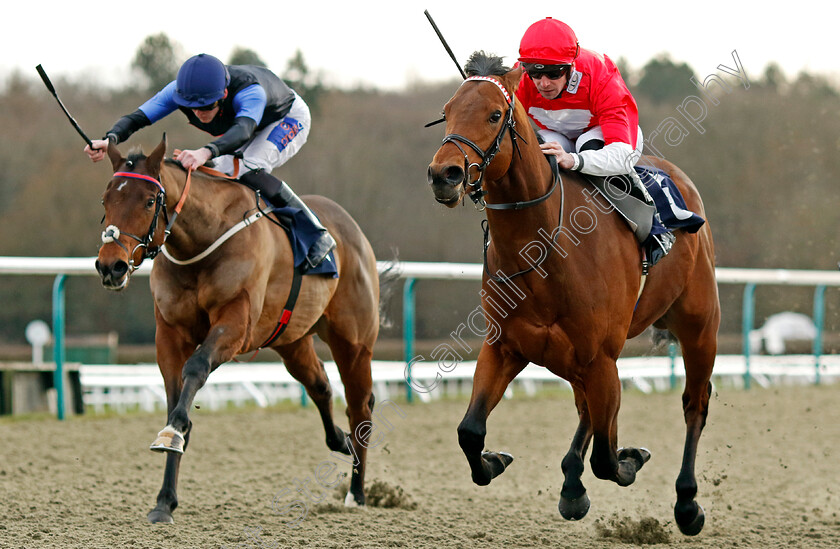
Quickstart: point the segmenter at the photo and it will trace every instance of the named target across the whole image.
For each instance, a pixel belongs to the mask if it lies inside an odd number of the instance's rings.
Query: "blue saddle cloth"
[[[650,166],[635,166],[636,171],[653,199],[659,216],[654,216],[654,220],[651,235],[657,235],[677,229],[682,229],[691,233],[697,232],[705,222],[703,218],[687,209],[686,204],[678,188],[668,174],[661,170]]]
[[[294,264],[296,268],[304,263],[310,247],[320,237],[320,230],[313,224],[302,210],[288,207],[274,208],[274,212],[284,220],[286,231],[289,237],[293,253]],[[334,278],[338,278],[337,268],[333,250],[322,263],[315,268],[305,272],[306,275],[316,274],[323,275],[330,275]]]

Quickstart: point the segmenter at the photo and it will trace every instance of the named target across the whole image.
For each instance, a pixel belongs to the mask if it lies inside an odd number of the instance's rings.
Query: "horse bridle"
[[[499,151],[506,133],[510,133],[513,148],[521,156],[517,138],[527,143],[517,130],[514,118],[515,107],[514,98],[502,84],[499,80],[488,76],[471,76],[463,82],[480,81],[493,83],[503,94],[508,106],[504,121],[494,141],[487,150],[483,150],[476,143],[462,135],[453,133],[445,136],[441,144],[452,143],[458,148],[464,157],[464,177],[462,183],[467,191],[468,195],[480,211],[486,208],[502,210],[507,209],[524,209],[540,203],[548,198],[553,192],[557,184],[556,177],[552,186],[546,194],[533,200],[510,203],[487,204],[484,200],[487,191],[483,189],[483,183],[485,171]],[[460,143],[465,144],[479,155],[482,163],[470,162],[467,152]],[[473,182],[469,182],[469,172],[474,166],[479,172],[479,178]]]
[[[158,189],[155,198],[155,211],[147,233],[142,237],[122,231],[115,225],[110,225],[106,227],[101,236],[103,244],[114,242],[126,251],[130,257],[128,263],[131,274],[137,269],[145,258],[154,259],[160,252],[162,246],[150,246],[157,228],[159,218],[161,211],[167,224],[164,237],[165,241],[175,220],[175,216],[169,221],[166,208],[166,192],[159,180],[147,175],[130,172],[114,172],[114,178],[120,177],[143,180],[153,183]],[[122,234],[138,241],[137,245],[131,250],[118,239]],[[139,262],[135,264],[134,258],[136,252],[140,249],[144,250]]]

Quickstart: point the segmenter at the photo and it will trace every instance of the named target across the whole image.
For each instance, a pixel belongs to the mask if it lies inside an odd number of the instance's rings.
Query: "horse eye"
[[[502,115],[501,111],[498,110],[491,114],[490,119],[489,119],[491,123],[497,123],[501,119]]]
[[[151,209],[155,204],[155,198],[150,198],[147,200],[146,207],[147,209]]]

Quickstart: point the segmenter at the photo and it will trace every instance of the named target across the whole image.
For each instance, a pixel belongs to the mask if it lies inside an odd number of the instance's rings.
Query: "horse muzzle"
[[[463,195],[463,185],[465,178],[464,168],[456,165],[437,166],[433,164],[429,166],[427,173],[427,179],[433,191],[436,201],[449,207],[455,207],[460,201]]]
[[[129,266],[127,262],[121,259],[105,261],[98,257],[95,263],[95,267],[100,276],[103,287],[113,291],[120,291],[127,287],[130,278],[129,273]]]

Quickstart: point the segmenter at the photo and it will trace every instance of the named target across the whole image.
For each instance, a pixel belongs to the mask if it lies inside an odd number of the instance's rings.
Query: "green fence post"
[[[414,287],[416,282],[416,278],[406,278],[403,291],[403,328],[404,358],[406,365],[406,394],[407,402],[411,403],[413,400],[413,394],[411,386],[411,362],[414,356],[415,320],[415,296]]]
[[[813,320],[816,328],[816,332],[813,344],[813,351],[815,363],[815,384],[820,384],[821,380],[820,373],[821,359],[823,343],[824,315],[825,306],[824,301],[824,297],[826,285],[817,285],[815,289],[814,300]]]
[[[65,303],[64,286],[67,275],[61,274],[56,277],[54,282],[52,295],[53,307],[53,335],[54,339],[53,348],[53,352],[55,365],[54,376],[53,378],[57,396],[57,416],[58,420],[65,420],[64,391],[64,375],[65,347],[64,341],[65,325]]]
[[[676,377],[676,365],[677,347],[676,342],[670,341],[668,345],[668,352],[670,360],[670,386],[672,390],[676,388],[677,384]]]
[[[747,283],[744,290],[742,310],[742,327],[743,353],[745,360],[745,371],[743,375],[744,385],[744,389],[750,389],[751,382],[750,371],[750,339],[749,337],[754,325],[754,297],[756,286],[754,283]]]

